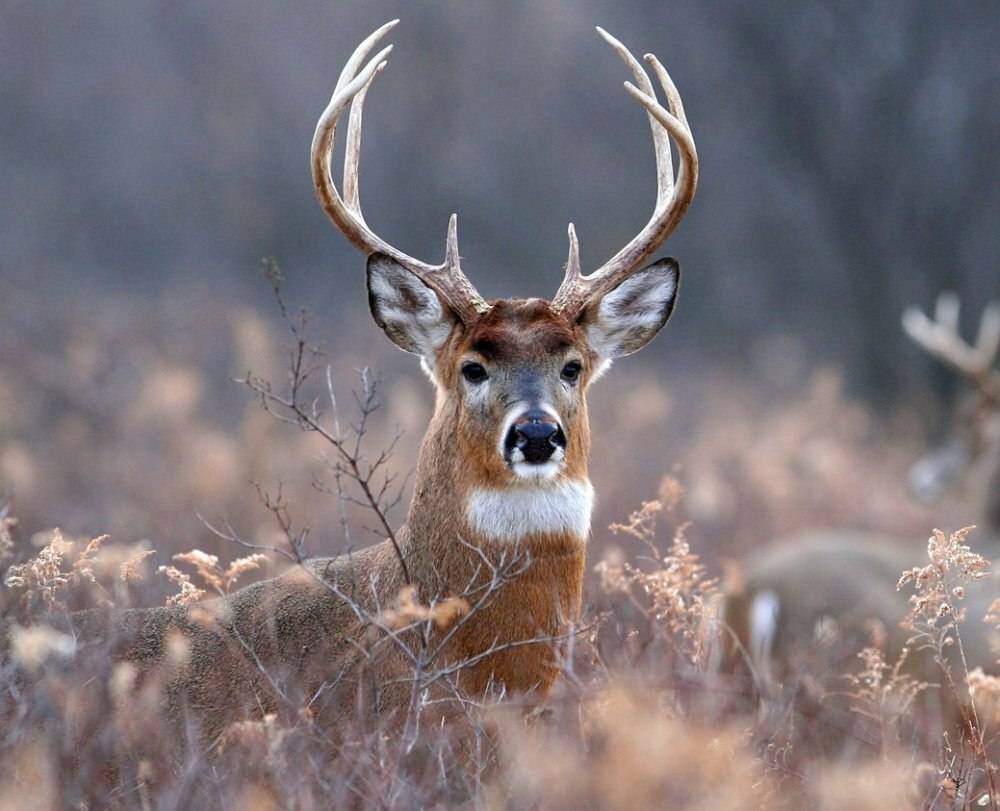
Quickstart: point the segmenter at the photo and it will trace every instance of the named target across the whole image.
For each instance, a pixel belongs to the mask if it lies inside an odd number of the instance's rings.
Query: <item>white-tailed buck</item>
[[[395,21],[370,34],[351,56],[318,123],[312,146],[312,173],[319,201],[337,228],[367,256],[367,292],[373,318],[397,347],[418,355],[437,389],[434,413],[422,444],[407,520],[391,540],[335,558],[312,560],[275,579],[255,584],[223,598],[187,606],[79,615],[74,620],[82,636],[117,640],[119,658],[134,663],[140,675],[162,667],[171,716],[192,721],[203,744],[213,744],[232,722],[307,707],[328,730],[359,714],[402,714],[425,689],[482,697],[491,692],[544,694],[558,673],[558,642],[565,639],[579,615],[593,497],[587,469],[590,435],[585,394],[614,358],[640,350],[668,320],[678,290],[679,269],[672,258],[644,264],[678,224],[695,194],[698,158],[679,95],[659,60],[645,56],[667,99],[662,106],[643,67],[616,39],[597,29],[628,66],[635,81],[624,86],[648,114],[654,140],[658,189],[652,218],[630,242],[595,272],[583,275],[572,225],[565,277],[553,300],[523,299],[483,300],[461,270],[454,215],[448,228],[444,263],[435,266],[412,258],[383,240],[366,224],[359,201],[358,169],[363,101],[392,46],[367,58]],[[331,161],[338,124],[349,106],[343,186],[334,183]],[[675,179],[669,139],[675,140],[680,157]]]
[[[895,588],[903,571],[928,564],[927,549],[919,538],[905,540],[875,533],[837,530],[818,530],[794,535],[763,547],[744,562],[742,581],[727,598],[726,620],[757,669],[778,679],[794,678],[816,662],[816,650],[833,639],[841,640],[840,652],[849,658],[871,639],[872,619],[886,632],[886,647],[890,662],[898,656],[911,634],[898,625],[910,611],[909,591]],[[1000,371],[996,367],[1000,335],[1000,306],[991,303],[984,312],[975,345],[965,344],[958,331],[958,299],[948,294],[940,296],[933,320],[917,309],[908,309],[902,318],[905,331],[920,346],[972,383],[972,392],[960,400],[949,442],[914,465],[909,480],[916,496],[931,499],[959,477],[978,478],[984,493],[982,515],[969,518],[979,526],[970,539],[973,549],[992,561],[1000,551]],[[960,631],[969,667],[997,671],[996,630],[983,621],[992,600],[1000,595],[1000,578],[995,576],[969,585],[959,606],[969,610]],[[912,652],[909,672],[935,684],[943,681],[939,666],[925,652]],[[949,714],[953,696],[941,695],[939,702]],[[953,662],[961,686],[962,665]],[[838,663],[850,667],[846,657]],[[836,689],[845,690],[843,680]]]

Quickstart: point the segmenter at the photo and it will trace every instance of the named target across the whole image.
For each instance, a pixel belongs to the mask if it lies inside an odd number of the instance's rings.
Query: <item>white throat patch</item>
[[[473,528],[490,540],[514,542],[529,534],[546,534],[569,533],[584,542],[589,535],[594,501],[593,488],[589,481],[566,480],[552,483],[540,482],[537,486],[517,487],[501,490],[476,489],[470,494],[467,501],[468,520]]]

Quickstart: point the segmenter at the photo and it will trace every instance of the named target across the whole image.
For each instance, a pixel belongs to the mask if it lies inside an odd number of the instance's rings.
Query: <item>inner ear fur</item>
[[[367,260],[367,285],[370,310],[375,321],[394,344],[405,351],[420,355],[431,364],[435,352],[443,346],[457,321],[457,317],[441,300],[437,293],[411,271],[390,256],[374,252]]]
[[[590,303],[580,315],[579,322],[585,328],[590,344],[602,359],[608,360],[630,354],[644,347],[662,328],[671,314],[676,300],[680,276],[679,264],[673,258],[665,258],[645,267],[628,277],[598,300]]]

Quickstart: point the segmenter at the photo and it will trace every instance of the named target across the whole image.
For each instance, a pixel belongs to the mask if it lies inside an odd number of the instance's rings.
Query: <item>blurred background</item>
[[[347,413],[360,366],[379,370],[384,400],[370,437],[375,446],[403,430],[392,464],[405,481],[430,412],[431,392],[414,359],[393,349],[367,315],[362,259],[332,227],[315,202],[307,158],[313,127],[350,52],[376,26],[399,15],[392,55],[367,104],[361,182],[366,217],[377,232],[409,254],[440,262],[448,215],[457,210],[464,268],[486,297],[554,294],[566,259],[566,224],[576,223],[585,271],[594,268],[630,239],[649,218],[656,186],[646,117],[621,88],[629,72],[592,30],[599,23],[638,54],[656,52],[680,88],[702,162],[697,199],[662,253],[678,257],[683,269],[682,299],[665,333],[639,356],[623,360],[592,392],[599,530],[655,494],[664,474],[676,475],[688,490],[688,508],[708,554],[736,554],[777,534],[812,523],[876,527],[923,537],[942,514],[910,502],[902,483],[907,469],[944,425],[956,382],[905,338],[898,323],[905,305],[928,307],[943,288],[960,293],[970,334],[986,301],[999,296],[1000,19],[992,2],[620,2],[289,2],[278,4],[167,2],[80,4],[5,1],[0,38],[0,493],[11,495],[27,535],[54,524],[79,535],[110,532],[121,542],[147,537],[160,550],[219,547],[197,516],[228,521],[249,539],[268,539],[272,522],[250,482],[284,489],[297,522],[313,526],[311,552],[332,552],[346,543],[329,499],[313,481],[324,476],[321,445],[262,414],[249,391],[230,380],[251,371],[281,383],[290,338],[260,267],[265,256],[280,263],[287,306],[310,310],[309,337],[323,347]],[[956,521],[975,510],[956,501]]]

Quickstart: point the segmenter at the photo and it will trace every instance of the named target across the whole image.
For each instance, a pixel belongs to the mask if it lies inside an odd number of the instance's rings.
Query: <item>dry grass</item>
[[[375,522],[344,495],[315,436],[277,424],[250,396],[222,421],[206,416],[213,374],[176,349],[167,323],[135,345],[136,356],[111,360],[110,346],[121,334],[77,324],[21,368],[0,368],[0,449],[0,490],[13,489],[17,501],[0,501],[0,663],[0,809],[31,807],[642,809],[955,808],[993,806],[990,730],[997,724],[1000,690],[993,675],[967,667],[940,676],[956,692],[971,688],[976,712],[965,733],[922,730],[919,697],[926,686],[872,642],[812,666],[838,668],[840,695],[810,694],[808,672],[797,693],[773,691],[726,669],[717,614],[721,561],[787,531],[813,525],[869,527],[920,539],[934,523],[958,525],[964,503],[931,514],[909,503],[899,483],[916,450],[908,419],[888,425],[847,396],[837,375],[823,370],[777,398],[722,376],[704,385],[697,402],[678,404],[676,392],[625,369],[615,383],[642,408],[624,417],[610,392],[597,391],[593,420],[614,442],[599,442],[595,478],[612,528],[595,532],[585,631],[572,641],[557,688],[543,707],[526,710],[514,698],[475,707],[402,743],[393,725],[344,729],[338,757],[329,757],[329,735],[306,710],[275,713],[233,725],[211,754],[190,747],[180,765],[170,766],[171,745],[161,710],[164,673],[143,681],[109,649],[82,651],[78,640],[38,620],[78,608],[186,603],[231,590],[280,566],[276,558],[228,542],[194,519],[179,531],[176,516],[222,515],[231,534],[267,547],[322,534],[319,552],[366,545]],[[962,616],[956,570],[974,577],[983,567],[961,533],[933,535],[927,568],[906,574],[919,588],[911,622],[926,644],[945,649],[960,643]],[[370,442],[394,447],[402,482],[427,418],[429,395],[404,383],[389,391],[370,421]],[[270,323],[244,311],[220,327],[233,374],[279,375],[286,358]],[[452,623],[470,608],[460,601],[425,606],[403,592],[379,619],[390,629],[419,622]],[[851,720],[851,746],[833,749],[818,732],[835,705]],[[690,425],[658,420],[681,409],[699,415]],[[112,536],[73,537],[91,521]],[[86,388],[95,379],[120,388]],[[57,520],[73,530],[47,530]]]

